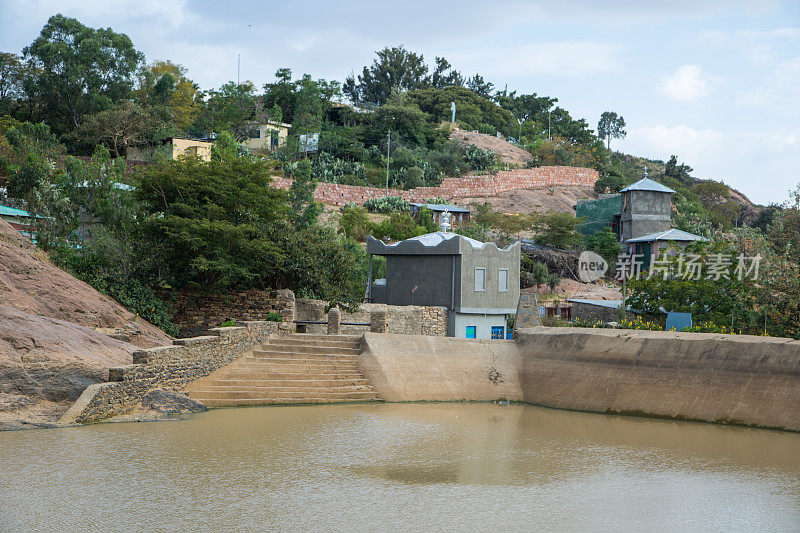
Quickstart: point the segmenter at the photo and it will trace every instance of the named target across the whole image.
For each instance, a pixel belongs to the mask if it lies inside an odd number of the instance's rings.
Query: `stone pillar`
[[[332,308],[328,313],[328,321],[327,332],[328,334],[337,335],[340,333],[341,321],[341,311],[337,308]]]
[[[376,333],[388,333],[388,314],[386,310],[378,310],[370,312],[370,331]]]

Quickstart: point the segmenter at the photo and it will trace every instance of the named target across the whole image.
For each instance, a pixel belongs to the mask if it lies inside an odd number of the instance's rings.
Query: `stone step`
[[[312,356],[318,358],[330,357],[331,358],[352,358],[355,360],[359,355],[361,351],[338,348],[328,349],[315,347],[301,350],[295,347],[279,346],[267,347],[257,349],[253,351],[253,356],[270,356],[275,355],[292,356]]]
[[[290,335],[275,335],[270,337],[269,342],[276,342],[305,343],[316,344],[320,343],[350,345],[360,345],[361,341],[361,335],[342,335],[292,334]]]
[[[218,379],[208,383],[208,386],[219,387],[229,387],[233,386],[238,387],[273,387],[277,386],[286,387],[326,387],[349,386],[361,386],[370,387],[368,380],[360,377],[343,377],[345,378],[327,379],[251,379],[246,378],[238,379]]]
[[[266,405],[295,405],[348,403],[369,402],[374,402],[381,401],[378,397],[372,398],[340,399],[316,398],[312,397],[293,399],[284,398],[284,399],[259,398],[241,399],[232,399],[204,398],[200,396],[195,396],[189,395],[194,399],[204,404],[209,408]]]
[[[251,382],[241,383],[220,384],[216,382],[198,387],[197,391],[216,392],[229,392],[237,394],[246,394],[270,396],[274,394],[282,395],[289,393],[329,394],[335,394],[355,392],[374,392],[370,385],[364,384],[359,385],[349,384],[338,385],[329,383],[321,383],[317,385],[313,385],[303,384],[299,385],[283,384],[274,384],[262,386],[255,385]]]
[[[209,390],[204,388],[190,392],[189,395],[192,399],[204,398],[209,399],[255,399],[278,400],[288,399],[293,400],[313,398],[333,400],[342,399],[378,399],[376,391],[368,390],[334,391],[315,390],[313,391],[301,390],[296,391],[264,390],[251,391],[249,390],[221,390],[223,391]]]
[[[357,355],[361,353],[361,347],[345,346],[329,346],[319,345],[297,344],[271,343],[266,343],[255,350],[269,352],[278,351],[282,351],[298,353],[316,353],[336,355]]]
[[[345,370],[349,369],[356,370],[358,364],[354,361],[343,361],[339,362],[308,359],[274,358],[252,358],[248,357],[242,359],[237,366],[243,368],[265,367],[286,369],[289,368],[302,368],[310,370],[319,369],[341,369]]]
[[[218,374],[218,379],[238,379],[251,380],[255,379],[272,380],[295,379],[303,380],[304,379],[337,379],[364,378],[358,370],[343,370],[307,371],[300,369],[295,369],[287,371],[283,370],[277,370],[270,368],[262,369],[230,369],[226,372]]]

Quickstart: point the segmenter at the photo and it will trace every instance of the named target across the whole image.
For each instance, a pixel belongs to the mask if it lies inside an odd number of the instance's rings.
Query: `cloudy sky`
[[[260,85],[271,80],[276,69],[288,65],[295,73],[340,80],[371,61],[375,50],[399,43],[432,59],[442,55],[467,75],[478,72],[497,86],[559,98],[559,104],[595,126],[602,111],[613,110],[626,117],[628,136],[615,147],[629,153],[665,159],[673,153],[695,168],[697,177],[721,179],[759,203],[782,202],[800,181],[800,3],[796,0],[692,0],[650,1],[636,0],[484,1],[326,2],[314,0],[283,2],[191,2],[183,0],[0,0],[0,50],[17,52],[34,39],[49,16],[60,11],[94,27],[109,27],[129,35],[148,60],[169,59],[188,67],[190,77],[207,89],[236,78],[237,54],[241,54],[241,76]]]

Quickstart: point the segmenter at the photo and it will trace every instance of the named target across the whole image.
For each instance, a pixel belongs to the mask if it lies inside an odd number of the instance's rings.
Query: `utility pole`
[[[521,126],[523,121],[519,118],[517,118],[519,125],[519,130],[517,142],[520,143],[521,143]]]
[[[240,58],[241,54],[237,54],[237,86],[240,85]]]
[[[387,138],[387,155],[386,178],[386,196],[388,199],[389,181],[389,158],[391,138],[391,131],[389,130]]]
[[[551,112],[552,111],[548,110],[548,140],[551,140]]]

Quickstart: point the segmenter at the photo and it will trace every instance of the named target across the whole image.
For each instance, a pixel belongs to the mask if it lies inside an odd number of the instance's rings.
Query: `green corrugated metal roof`
[[[31,215],[27,211],[3,205],[0,205],[0,216],[9,216],[24,217],[28,217]]]

